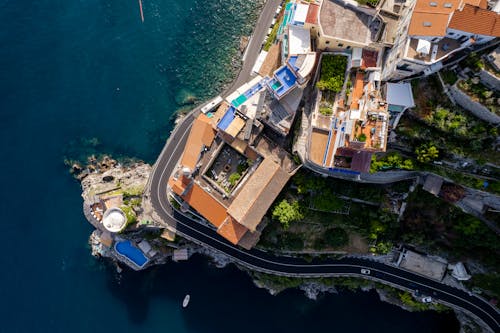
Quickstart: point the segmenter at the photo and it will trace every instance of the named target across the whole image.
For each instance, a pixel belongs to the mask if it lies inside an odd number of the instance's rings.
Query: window
[[[444,6],[446,8],[452,8],[452,4],[450,3],[445,3]]]
[[[349,50],[351,47],[352,46],[346,46],[346,50]]]
[[[448,35],[453,36],[455,34],[453,32],[449,32]]]
[[[424,21],[423,24],[424,27],[428,27],[432,26],[432,23],[427,21]]]
[[[437,7],[438,3],[437,5],[437,2],[430,2],[430,6],[433,7]]]
[[[326,45],[330,44],[330,41],[326,41],[325,44],[328,44]]]
[[[339,42],[338,47],[343,47],[343,45],[344,44],[340,43]]]

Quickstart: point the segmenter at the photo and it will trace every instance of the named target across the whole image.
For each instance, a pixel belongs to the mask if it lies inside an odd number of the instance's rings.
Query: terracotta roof
[[[215,132],[211,125],[210,120],[206,115],[200,114],[194,121],[188,138],[186,144],[180,165],[194,169],[199,158],[200,153],[204,146],[210,147],[215,137]]]
[[[356,151],[356,152],[353,156],[351,164],[351,169],[355,171],[363,172],[368,173],[370,170],[372,152],[361,150],[360,151]]]
[[[364,80],[364,75],[361,71],[356,73],[355,81],[351,96],[352,100],[351,107],[351,109],[358,109],[359,107],[359,99],[363,96]]]
[[[418,0],[415,5],[414,12],[435,13],[440,13],[451,14],[454,10],[458,8],[462,0]]]
[[[236,245],[240,240],[248,231],[248,229],[242,225],[238,223],[232,218],[229,215],[225,220],[220,226],[216,232],[232,243]]]
[[[219,227],[227,217],[226,208],[222,204],[209,194],[202,189],[198,184],[194,183],[189,191],[183,198],[189,205],[199,213],[206,219],[211,223],[217,227]]]
[[[494,12],[469,5],[465,5],[462,10],[456,10],[451,19],[449,26],[449,28],[471,33],[481,35],[500,37],[500,14]]]
[[[408,34],[412,36],[445,36],[449,17],[449,14],[445,13],[437,13],[417,12],[413,12],[409,28]]]
[[[309,7],[306,19],[306,23],[315,24],[319,23],[318,22],[318,15],[320,7],[319,5],[315,4],[309,4]]]
[[[363,49],[362,52],[362,57],[363,63],[362,68],[376,67],[377,65],[378,52],[376,51]]]
[[[272,76],[274,71],[277,69],[280,62],[280,57],[281,43],[277,43],[272,45],[269,50],[264,61],[259,70],[259,74],[262,76]]]
[[[265,158],[257,168],[240,192],[235,198],[226,212],[233,217],[239,223],[245,226],[251,231],[255,231],[257,226],[261,221],[263,217],[290,177],[290,175],[286,172],[276,163],[270,158]]]
[[[313,129],[311,135],[311,141],[309,153],[309,158],[315,163],[319,165],[323,165],[323,161],[325,153],[326,148],[328,143],[328,131],[325,131],[317,129]]]
[[[464,0],[463,3],[466,4],[470,4],[470,5],[484,9],[487,9],[487,0]]]

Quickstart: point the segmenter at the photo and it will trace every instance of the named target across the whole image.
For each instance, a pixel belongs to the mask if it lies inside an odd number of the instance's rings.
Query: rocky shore
[[[89,242],[94,256],[100,258],[106,258],[114,262],[117,266],[117,271],[121,270],[121,265],[125,265],[135,270],[141,270],[153,265],[163,264],[175,257],[174,251],[184,251],[185,255],[181,260],[186,260],[193,254],[197,253],[208,257],[217,268],[222,268],[231,263],[231,259],[220,253],[178,238],[156,222],[150,207],[145,207],[147,200],[142,201],[143,192],[151,172],[151,165],[138,161],[121,164],[107,155],[99,159],[91,155],[88,165],[72,164],[70,171],[76,179],[81,182],[84,207],[91,207],[97,203],[110,198],[122,197],[122,209],[130,208],[134,220],[124,231],[114,235],[108,234],[96,215],[86,214],[87,219],[96,228],[89,237]],[[252,278],[256,287],[266,289],[271,295],[276,295],[289,288],[297,288],[303,291],[306,297],[315,300],[322,294],[337,293],[339,289],[344,289],[368,291],[374,289],[379,294],[380,300],[400,307],[408,311],[418,311],[429,310],[444,311],[451,310],[439,304],[429,304],[422,308],[421,304],[413,307],[411,302],[404,302],[403,291],[375,282],[361,279],[349,278],[330,278],[304,279],[269,275],[256,272],[240,266],[241,270],[246,271]],[[144,267],[136,267],[117,252],[111,244],[125,240],[138,245],[146,239],[154,253]],[[457,317],[461,325],[461,333],[478,332],[491,332],[488,328],[479,326],[472,318],[461,312],[455,311]]]

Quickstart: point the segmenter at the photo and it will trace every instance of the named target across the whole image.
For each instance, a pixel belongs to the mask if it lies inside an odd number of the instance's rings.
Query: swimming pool
[[[120,241],[116,243],[114,248],[118,254],[124,257],[132,262],[140,268],[141,268],[148,262],[148,258],[137,248],[129,241],[127,240],[125,241]]]
[[[221,130],[226,130],[227,128],[235,118],[235,108],[231,106],[226,112],[218,124],[218,128],[223,129]]]

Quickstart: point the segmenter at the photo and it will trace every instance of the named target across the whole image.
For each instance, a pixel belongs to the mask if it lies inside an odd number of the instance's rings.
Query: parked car
[[[366,275],[370,275],[370,270],[368,269],[361,269],[361,273]]]
[[[428,296],[424,297],[421,299],[422,303],[431,303],[432,301],[432,297]]]

